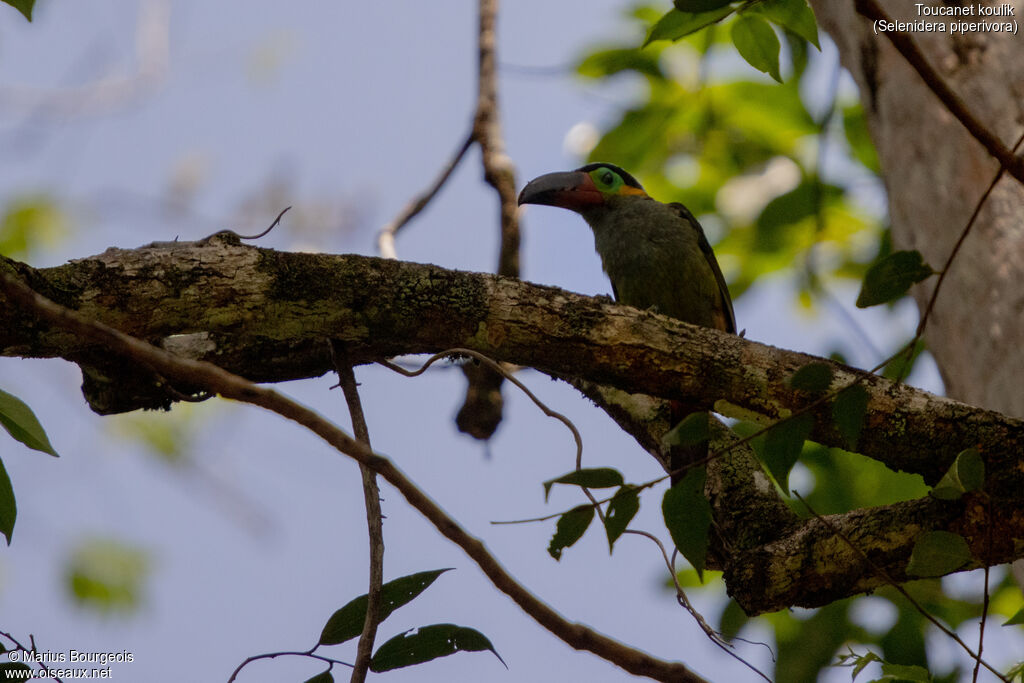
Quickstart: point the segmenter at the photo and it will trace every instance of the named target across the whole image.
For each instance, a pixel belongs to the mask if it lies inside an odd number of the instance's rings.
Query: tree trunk
[[[1000,166],[948,110],[882,33],[875,33],[871,22],[856,12],[854,0],[810,0],[817,17],[838,45],[842,61],[857,80],[870,131],[878,151],[887,190],[894,245],[900,249],[918,249],[933,268],[941,269],[979,201]],[[1024,391],[1020,391],[1024,360],[1024,186],[1005,174],[983,207],[975,225],[949,271],[928,324],[925,339],[936,360],[950,397],[1017,417],[1024,416]],[[909,34],[921,53],[976,117],[1010,149],[1018,141],[1024,122],[1024,40],[1010,32],[948,33],[950,21],[1020,21],[1022,0],[1009,3],[1017,17],[950,17],[919,15],[916,4],[899,0],[879,0],[879,4],[893,21],[937,21],[947,25],[947,33],[918,31]],[[923,312],[937,278],[931,278],[911,290]],[[1002,3],[963,3],[998,7]],[[932,2],[924,5],[948,7],[946,3]]]

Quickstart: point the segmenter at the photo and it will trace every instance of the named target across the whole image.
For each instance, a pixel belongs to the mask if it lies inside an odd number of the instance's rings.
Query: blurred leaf
[[[704,493],[704,487],[706,479],[706,469],[702,466],[689,469],[680,481],[666,491],[662,503],[663,518],[674,544],[695,569],[702,581],[709,540],[709,535],[712,518],[710,505]]]
[[[30,23],[32,20],[32,13],[35,2],[35,0],[2,0],[22,13]]]
[[[789,47],[790,59],[793,71],[793,76],[797,79],[801,79],[805,73],[808,63],[808,41],[803,37],[795,33],[790,28],[783,30],[783,38]]]
[[[1023,607],[1015,613],[1010,619],[1003,623],[1004,626],[1013,625],[1024,624],[1024,607]]]
[[[682,12],[705,12],[722,8],[727,6],[735,0],[674,0],[673,3],[676,9]]]
[[[384,583],[381,588],[380,605],[378,616],[378,623],[382,622],[396,610],[415,599],[443,573],[451,570],[451,567],[437,570],[430,570],[407,575]],[[328,620],[323,629],[318,644],[323,645],[332,645],[342,643],[362,634],[368,603],[368,594],[363,594],[335,611]]]
[[[609,49],[590,53],[583,59],[577,67],[577,72],[584,77],[597,78],[613,75],[625,71],[632,71],[656,78],[664,78],[658,56],[650,51],[644,51],[634,48],[621,48],[617,49]]]
[[[719,625],[718,630],[722,637],[728,641],[734,639],[740,632],[745,625],[750,621],[750,617],[745,613],[740,605],[734,600],[730,598],[727,602],[719,618]]]
[[[920,612],[913,606],[903,601],[896,602],[898,609],[898,617],[895,624],[881,635],[878,642],[882,648],[882,657],[884,661],[895,664],[928,666],[927,646],[925,640],[925,634],[928,624]]]
[[[780,43],[773,29],[765,20],[750,14],[745,14],[738,17],[732,24],[731,35],[734,44],[740,54],[751,66],[760,71],[769,74],[775,81],[782,82],[779,66]]]
[[[10,545],[17,514],[17,507],[12,484],[1,459],[0,462],[0,531],[6,538],[8,546]]]
[[[16,397],[0,389],[0,423],[12,437],[30,448],[58,457],[40,423],[29,406]]]
[[[812,44],[820,50],[816,20],[813,12],[806,0],[767,0],[755,5],[750,9],[763,15],[773,22],[799,36]]]
[[[852,667],[851,678],[854,682],[861,672],[870,664],[876,662],[884,661],[873,652],[869,651],[862,655],[857,654],[852,651],[848,654],[839,655],[837,666],[848,666]]]
[[[645,47],[656,40],[666,40],[675,41],[722,20],[734,11],[730,6],[726,5],[714,10],[699,12],[685,12],[674,9],[663,15],[651,29],[642,47]]]
[[[129,439],[136,442],[161,461],[171,466],[185,466],[190,464],[195,451],[194,442],[200,428],[212,415],[208,409],[198,410],[191,404],[176,404],[171,411],[132,413],[113,416],[105,423],[117,437]]]
[[[5,211],[0,216],[0,253],[10,257],[24,257],[41,244],[53,242],[67,230],[67,219],[55,201],[50,197],[43,195],[25,195],[8,201]]]
[[[933,680],[928,670],[923,667],[914,665],[910,666],[895,664],[887,662],[883,662],[881,666],[883,676],[875,681],[906,681],[924,683],[929,683]]]
[[[913,284],[920,282],[936,272],[928,264],[924,263],[920,252],[915,251],[898,251],[891,254],[873,264],[866,275],[856,303],[857,307],[864,308],[892,301],[904,295]]]
[[[1010,669],[1005,674],[1006,678],[1011,681],[1018,679],[1024,682],[1024,662],[1020,662]]]
[[[858,103],[843,108],[842,112],[845,137],[850,147],[853,157],[873,173],[880,174],[880,167],[876,149],[870,136],[862,106]]]
[[[789,496],[788,477],[789,473],[799,458],[800,454],[814,424],[813,416],[809,414],[802,414],[779,422],[771,427],[765,436],[763,457],[765,464],[784,492]]]
[[[971,554],[964,537],[945,531],[937,530],[926,532],[917,538],[906,570],[907,576],[930,577],[938,577],[954,572],[971,561]]]
[[[662,443],[667,446],[692,446],[708,441],[710,436],[709,423],[709,413],[700,411],[690,414],[663,436]]]
[[[977,449],[969,448],[960,452],[951,466],[929,494],[933,497],[943,500],[957,500],[965,493],[980,489],[984,482],[985,473],[984,464]]]
[[[902,353],[888,362],[882,372],[883,377],[894,380],[908,378],[917,360],[921,353],[925,350],[926,346],[923,340],[918,339],[909,355]]]
[[[869,398],[868,390],[860,383],[850,386],[840,391],[833,401],[832,412],[838,430],[842,436],[847,447],[851,450],[855,450],[864,424]]]
[[[330,670],[327,670],[320,673],[305,681],[305,683],[334,683],[334,678]]]
[[[812,362],[801,367],[789,377],[788,384],[792,389],[813,393],[822,393],[830,387],[833,376],[831,365],[819,362]]]
[[[583,468],[544,482],[545,500],[546,502],[551,489],[554,484],[564,484],[575,485],[587,488],[608,488],[620,486],[624,483],[623,474],[612,468]]]
[[[677,111],[673,108],[659,102],[643,108],[627,111],[619,125],[604,135],[590,155],[590,159],[609,159],[616,163],[637,173],[642,166],[651,146],[655,144],[658,138],[658,131],[664,131]]]
[[[799,225],[803,221],[814,216],[830,202],[834,203],[843,196],[843,190],[837,186],[821,183],[813,179],[807,179],[794,189],[775,198],[766,205],[756,220],[757,240],[757,248],[761,250],[776,250],[790,243],[793,239],[784,229]]]
[[[594,516],[594,508],[590,505],[582,505],[574,508],[561,515],[557,523],[555,532],[548,548],[549,554],[556,560],[560,559],[563,549],[572,546],[583,536]]]
[[[605,519],[605,528],[609,543],[610,554],[615,542],[625,530],[639,509],[639,494],[635,487],[627,485],[619,489],[610,501]]]
[[[785,610],[769,618],[775,626],[777,645],[776,680],[791,683],[814,683],[824,677],[819,675],[831,665],[838,649],[855,638],[856,628],[849,620],[850,600],[841,600],[808,613],[804,612],[800,619]]]
[[[71,555],[66,571],[67,584],[74,598],[78,603],[101,612],[131,612],[138,608],[144,583],[150,574],[150,563],[146,553],[138,548],[113,539],[94,539],[80,543]]]
[[[477,630],[452,624],[437,624],[418,628],[391,638],[379,647],[371,659],[370,669],[378,673],[422,663],[458,652],[490,651],[505,665],[502,659],[488,639]]]

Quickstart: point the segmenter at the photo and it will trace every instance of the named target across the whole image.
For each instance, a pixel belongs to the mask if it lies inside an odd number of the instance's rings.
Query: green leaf
[[[953,572],[970,562],[972,558],[968,545],[963,537],[953,533],[939,530],[923,533],[916,541],[906,570],[907,576],[924,577],[939,577]]]
[[[676,41],[720,21],[731,14],[734,10],[726,5],[715,10],[700,12],[684,12],[674,9],[663,15],[651,29],[642,47],[645,47],[656,40],[665,40]]]
[[[855,450],[864,424],[869,398],[869,393],[863,385],[858,383],[845,388],[835,397],[832,408],[833,415],[837,428],[844,440],[848,450]]]
[[[919,339],[915,342],[914,347],[909,353],[902,353],[888,362],[881,374],[888,379],[897,380],[901,381],[909,376],[912,371],[914,366],[920,355],[925,349],[925,345],[924,341]]]
[[[695,569],[702,581],[709,540],[709,533],[711,525],[711,507],[703,492],[707,474],[705,467],[697,467],[689,470],[683,479],[678,482],[665,493],[662,503],[663,518],[674,544]]]
[[[869,170],[878,175],[881,171],[876,149],[870,135],[862,106],[858,103],[844,108],[842,113],[843,117],[844,134],[854,157]]]
[[[32,20],[32,14],[35,2],[35,0],[3,0],[3,1],[21,12],[30,23]]]
[[[745,625],[752,619],[744,612],[742,607],[733,599],[729,599],[726,604],[719,618],[719,622],[718,631],[725,640],[730,641],[734,639]]]
[[[619,489],[610,501],[605,519],[605,528],[609,543],[610,554],[615,542],[627,528],[629,523],[639,510],[639,495],[637,489],[629,484]]]
[[[104,614],[120,613],[129,614],[136,610],[140,604],[151,569],[150,558],[144,550],[116,539],[97,538],[83,541],[74,550],[66,570],[66,578],[72,595],[78,603]]]
[[[57,457],[58,455],[51,445],[44,430],[28,405],[16,397],[0,389],[0,423],[12,437],[21,442],[32,449],[44,452]]]
[[[54,243],[68,231],[69,219],[55,199],[45,194],[26,193],[6,199],[0,217],[0,253],[10,257],[25,257],[38,247]]]
[[[771,26],[764,19],[750,14],[743,14],[732,25],[731,35],[733,43],[742,57],[754,68],[769,75],[778,82],[782,82],[779,64],[779,56],[781,48],[779,40]]]
[[[1013,625],[1024,624],[1024,607],[1022,607],[1003,624],[1004,626]]]
[[[876,681],[908,681],[916,683],[929,683],[933,680],[928,670],[923,667],[916,665],[902,665],[883,662],[881,666],[882,672],[882,677]]]
[[[767,0],[755,5],[751,9],[760,13],[774,23],[805,39],[820,50],[817,26],[814,14],[806,0]]]
[[[790,471],[797,461],[813,426],[813,416],[809,414],[803,414],[779,422],[767,431],[765,437],[763,457],[765,464],[784,492],[789,496],[788,477]]]
[[[1024,682],[1024,662],[1019,662],[1008,671],[1004,674],[1008,681],[1013,681],[1019,678]]]
[[[620,486],[624,483],[623,474],[612,468],[586,468],[574,471],[543,483],[546,502],[551,489],[554,484],[564,484],[575,485],[588,488],[608,488]]]
[[[17,514],[17,507],[12,484],[4,466],[2,460],[0,460],[0,532],[6,537],[8,546],[10,545]]]
[[[659,59],[657,55],[634,48],[601,50],[587,55],[577,67],[577,72],[584,77],[599,78],[619,73],[625,71],[632,71],[657,78],[664,78]]]
[[[709,413],[702,411],[690,414],[663,436],[662,440],[663,444],[669,447],[676,446],[693,446],[705,442],[710,438],[709,419]]]
[[[846,654],[842,654],[838,655],[838,660],[834,666],[852,667],[851,676],[851,680],[855,681],[861,672],[870,664],[874,662],[884,662],[875,652],[868,651],[863,655],[857,654],[851,650]]]
[[[563,549],[571,546],[583,536],[594,516],[594,508],[590,505],[581,505],[568,511],[560,516],[556,529],[548,548],[548,552],[554,559],[559,560]]]
[[[800,234],[794,228],[801,226],[802,222],[815,215],[827,205],[835,202],[843,197],[843,190],[837,186],[809,178],[802,182],[795,188],[772,199],[762,210],[756,221],[756,249],[761,252],[776,251],[794,244]]]
[[[856,302],[857,307],[864,308],[892,301],[906,294],[911,285],[922,281],[936,272],[924,261],[919,251],[895,251],[872,265],[866,275]]]
[[[674,5],[676,9],[682,12],[692,12],[690,13],[705,12],[715,10],[728,6],[733,0],[674,0]]]
[[[820,393],[825,391],[830,387],[833,377],[832,367],[825,363],[813,362],[799,368],[788,380],[789,386],[793,389],[813,393]]]
[[[436,580],[443,573],[452,570],[450,568],[419,572],[394,579],[382,585],[378,618],[381,623],[396,610],[413,600]],[[332,645],[342,643],[361,634],[364,626],[369,596],[365,594],[354,599],[333,613],[323,628],[318,644],[323,645]]]
[[[332,674],[330,670],[326,670],[316,675],[304,682],[305,683],[334,683],[334,679]]]
[[[984,464],[978,451],[974,448],[969,448],[960,452],[951,466],[938,483],[930,492],[930,496],[943,500],[957,500],[965,493],[980,489],[984,482],[985,473]]]
[[[452,624],[436,624],[418,628],[396,636],[381,645],[371,659],[370,669],[378,673],[422,663],[458,652],[490,651],[508,668],[489,640],[477,630]]]

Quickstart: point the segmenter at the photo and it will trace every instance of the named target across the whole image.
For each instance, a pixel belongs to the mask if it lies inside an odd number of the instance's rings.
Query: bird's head
[[[518,198],[518,204],[536,204],[560,207],[580,213],[615,202],[615,198],[627,197],[632,198],[648,198],[647,194],[636,179],[626,171],[612,164],[600,162],[586,165],[573,171],[549,173],[532,180],[523,189]]]

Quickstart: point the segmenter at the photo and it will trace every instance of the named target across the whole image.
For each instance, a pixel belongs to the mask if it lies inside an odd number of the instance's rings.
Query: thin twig
[[[1003,168],[1019,181],[1024,183],[1024,158],[1017,157],[1014,151],[1006,147],[997,136],[982,123],[971,111],[966,104],[946,83],[936,70],[930,65],[909,34],[899,31],[882,31],[904,58],[917,72],[925,83],[944,105]],[[888,16],[875,0],[854,0],[857,12],[873,21],[891,21]]]
[[[298,656],[310,658],[322,661],[328,664],[332,668],[336,664],[348,667],[352,667],[353,665],[344,661],[316,654],[312,649],[308,651],[283,651],[260,654],[247,657],[232,673],[227,682],[232,683],[236,680],[239,673],[252,662],[264,659],[273,659],[284,656]]]
[[[564,423],[572,432],[577,445],[576,470],[582,469],[582,455],[583,449],[582,438],[577,428],[568,418],[550,409],[541,401],[519,380],[497,362],[480,353],[466,349],[454,348],[432,355],[418,370],[408,370],[387,361],[380,363],[386,367],[407,377],[415,377],[423,373],[437,360],[457,354],[463,354],[471,356],[500,374],[522,391],[547,415]],[[652,534],[643,530],[626,529],[623,533],[641,536],[653,541],[659,549],[673,580],[680,603],[691,614],[708,637],[731,656],[747,666],[766,680],[770,679],[733,651],[709,625],[690,603],[677,579],[673,564],[661,540]],[[605,514],[600,504],[610,501],[611,497],[599,501],[587,487],[581,487],[603,525],[605,524]],[[545,517],[526,521],[541,521],[561,516],[565,512]],[[656,483],[661,479],[636,488],[640,490]],[[493,525],[519,523],[523,522],[492,522]]]
[[[722,635],[710,626],[689,600],[678,580],[678,575],[674,562],[679,550],[675,547],[670,558],[662,541],[651,533],[639,530],[626,529],[623,533],[637,535],[651,540],[659,549],[671,577],[676,593],[677,602],[688,612],[708,638],[717,646],[730,656],[770,683],[771,679],[736,652],[733,645],[725,640]]]
[[[378,234],[378,249],[381,256],[396,260],[395,235],[427,206],[439,192],[464,157],[474,141],[474,134],[472,129],[455,153],[449,160],[433,183],[417,197],[410,201],[394,219],[380,230]]]
[[[1011,683],[1001,673],[982,659],[980,653],[976,653],[953,631],[940,622],[937,618],[932,615],[917,601],[882,568],[872,561],[846,534],[827,519],[816,512],[798,491],[794,490],[793,495],[805,506],[809,513],[826,526],[846,544],[871,570],[899,593],[924,617],[942,632],[962,647],[972,659],[974,659],[1005,683]]]
[[[443,535],[459,547],[474,561],[493,584],[512,599],[527,614],[554,635],[574,648],[591,652],[635,675],[641,675],[669,683],[701,683],[705,680],[681,663],[661,660],[579,624],[567,620],[513,578],[479,540],[471,535],[407,477],[391,460],[376,453],[315,412],[273,390],[257,385],[207,362],[182,358],[95,321],[91,320],[36,293],[15,277],[0,273],[0,288],[9,298],[52,324],[85,337],[183,384],[198,385],[227,398],[260,406],[304,426],[342,453],[369,467],[386,480]]]
[[[281,211],[270,225],[266,229],[259,233],[251,236],[237,235],[239,239],[248,240],[254,240],[262,238],[269,233],[279,224],[283,217],[292,207],[288,206]]]
[[[485,365],[511,382],[518,388],[547,416],[562,422],[573,435],[576,448],[576,462],[581,463],[583,448],[582,437],[578,429],[568,417],[551,409],[545,404],[523,383],[499,363],[479,352],[469,349],[456,347],[431,355],[417,370],[410,370],[389,361],[378,361],[379,364],[406,377],[412,378],[421,375],[437,361],[457,355],[462,355],[472,358]]]
[[[367,609],[357,649],[357,654],[350,683],[363,683],[370,665],[381,607],[381,588],[383,584],[383,567],[384,547],[379,487],[374,472],[365,465],[360,464],[369,539],[369,587],[367,595]],[[354,434],[358,440],[369,448],[371,444],[368,429],[363,411],[353,368],[343,343],[333,339],[330,345],[332,357],[349,410]]]
[[[38,652],[33,634],[29,634],[30,646],[26,647],[19,642],[13,635],[7,632],[0,631],[0,636],[6,638],[14,645],[16,649],[30,654],[37,654]],[[39,666],[45,677],[52,680],[62,683],[62,679],[56,677],[43,661],[35,661]],[[33,658],[37,660],[41,658]]]

